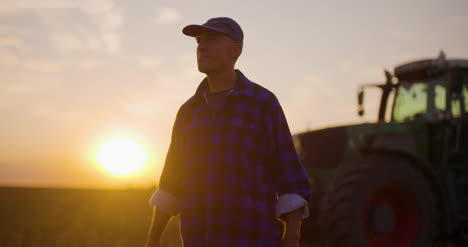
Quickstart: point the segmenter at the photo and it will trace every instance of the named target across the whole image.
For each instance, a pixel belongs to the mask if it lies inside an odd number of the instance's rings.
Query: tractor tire
[[[441,215],[437,209],[437,199],[430,183],[424,176],[420,170],[412,166],[409,161],[391,156],[371,155],[357,162],[347,165],[335,178],[321,203],[320,221],[322,234],[325,239],[324,246],[343,247],[430,247],[440,231]]]

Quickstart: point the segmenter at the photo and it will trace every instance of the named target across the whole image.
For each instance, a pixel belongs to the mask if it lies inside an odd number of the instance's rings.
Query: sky
[[[253,1],[99,0],[2,0],[0,11],[0,185],[74,187],[146,186],[157,183],[170,139],[172,126],[178,109],[193,93],[204,76],[197,70],[195,53],[196,41],[182,34],[181,29],[188,24],[202,24],[212,17],[227,16],[236,20],[244,30],[244,50],[236,66],[250,79],[274,92],[280,100],[293,134],[326,127],[376,121],[379,92],[370,90],[366,97],[366,117],[357,117],[356,93],[359,83],[384,82],[384,69],[392,70],[397,65],[414,60],[436,57],[441,49],[450,58],[468,58],[468,1],[460,0],[436,1],[432,0],[276,1]],[[96,146],[112,136],[121,134],[131,136],[145,145],[150,153],[150,163],[144,175],[130,179],[118,179],[98,171],[89,156]]]

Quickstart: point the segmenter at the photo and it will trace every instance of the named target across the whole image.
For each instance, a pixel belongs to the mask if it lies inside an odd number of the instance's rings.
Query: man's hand
[[[145,246],[148,247],[159,247],[161,246],[160,241],[160,239],[171,217],[170,215],[163,212],[159,210],[158,209],[157,207],[153,207],[153,216],[148,235],[147,241]]]
[[[299,240],[293,239],[282,239],[280,245],[280,247],[300,247],[300,245]]]
[[[158,239],[153,238],[149,237],[146,243],[145,247],[161,247],[160,240]]]

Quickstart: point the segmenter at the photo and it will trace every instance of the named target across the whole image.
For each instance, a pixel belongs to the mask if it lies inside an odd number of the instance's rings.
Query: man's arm
[[[285,246],[291,246],[291,244],[299,243],[300,238],[301,222],[304,209],[300,208],[288,213],[287,213],[283,215],[284,225],[284,229],[282,238],[283,242],[289,244]]]
[[[267,129],[268,135],[271,139],[269,148],[271,153],[269,161],[271,162],[277,187],[278,198],[277,211],[278,218],[285,223],[285,230],[283,234],[282,246],[299,246],[301,224],[301,220],[308,217],[309,213],[308,203],[311,193],[311,189],[310,182],[306,173],[296,152],[289,127],[283,111],[276,97],[272,101],[272,108],[266,122],[270,124]]]
[[[148,203],[153,207],[153,215],[148,235],[146,246],[149,247],[160,247],[160,239],[171,217],[177,215],[179,212],[179,203],[178,196],[180,195],[181,169],[180,170],[181,162],[181,155],[180,146],[178,144],[182,110],[179,109],[173,127],[171,141],[159,183],[159,189],[154,193]]]
[[[153,215],[150,227],[146,244],[146,247],[159,247],[160,245],[160,241],[162,234],[164,231],[169,221],[172,216],[163,212],[156,207],[154,205],[153,210]]]
[[[309,210],[307,201],[297,194],[283,194],[278,198],[277,211],[277,216],[279,220],[283,223],[284,229],[281,242],[281,247],[299,247],[300,236],[301,226],[301,220],[307,218],[309,214]]]
[[[177,215],[179,211],[179,203],[178,199],[169,193],[159,188],[153,195],[148,203],[153,206],[153,215],[149,230],[148,235],[146,246],[149,247],[160,247],[160,240],[163,233],[171,217]]]

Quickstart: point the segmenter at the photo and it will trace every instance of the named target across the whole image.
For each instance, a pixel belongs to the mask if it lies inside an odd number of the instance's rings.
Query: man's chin
[[[199,72],[207,74],[208,73],[211,71],[210,69],[203,66],[198,66],[198,68]]]

